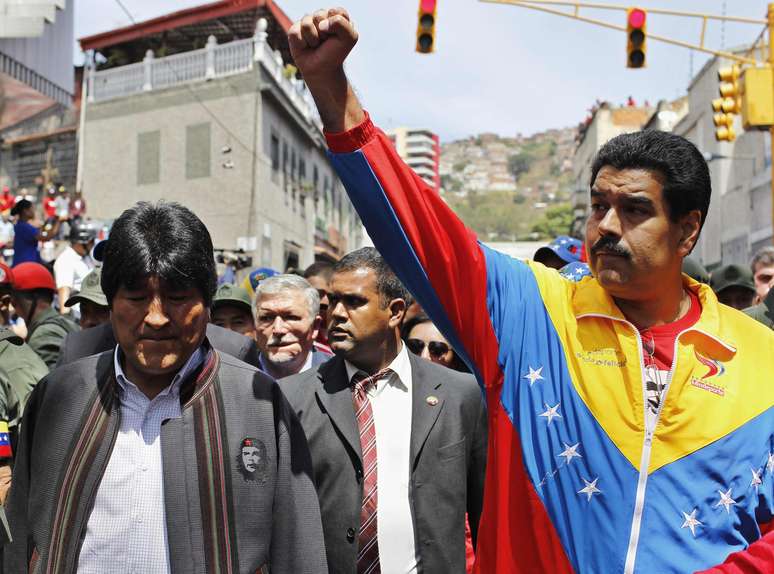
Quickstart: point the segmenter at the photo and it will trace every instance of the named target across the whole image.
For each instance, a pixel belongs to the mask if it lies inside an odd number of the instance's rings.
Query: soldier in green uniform
[[[67,308],[76,305],[80,305],[80,325],[81,329],[88,329],[110,321],[110,312],[108,303],[106,297],[101,288],[101,267],[97,267],[88,273],[84,278],[81,285],[81,290],[68,298],[64,304]]]
[[[53,276],[42,264],[27,262],[12,268],[12,302],[15,309],[25,320],[28,329],[27,342],[50,369],[54,367],[58,358],[62,342],[67,334],[79,330],[78,326],[68,318],[59,314],[52,305],[56,288]]]
[[[769,290],[769,291],[765,299],[760,303],[744,310],[745,313],[760,322],[774,330],[774,288]]]
[[[0,456],[0,505],[4,502],[7,491],[10,485],[10,453],[15,445],[25,404],[31,391],[40,379],[47,375],[49,370],[46,365],[22,338],[6,328],[0,328],[0,431],[4,430],[2,425],[7,425],[11,448],[4,452],[0,444],[0,452],[5,456]]]

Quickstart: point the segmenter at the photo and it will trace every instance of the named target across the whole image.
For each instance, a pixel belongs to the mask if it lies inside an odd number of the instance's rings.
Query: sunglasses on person
[[[447,343],[439,341],[430,341],[427,345],[430,356],[436,358],[442,357],[444,355],[449,352],[450,348]],[[419,339],[411,338],[406,341],[407,346],[411,352],[420,356],[426,345],[425,341]]]

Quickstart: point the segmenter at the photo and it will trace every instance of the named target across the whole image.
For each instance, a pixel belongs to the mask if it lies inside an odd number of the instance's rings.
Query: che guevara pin
[[[268,463],[266,447],[263,441],[250,437],[246,437],[242,439],[237,457],[237,469],[243,477],[245,481],[254,482],[262,485],[266,483]]]

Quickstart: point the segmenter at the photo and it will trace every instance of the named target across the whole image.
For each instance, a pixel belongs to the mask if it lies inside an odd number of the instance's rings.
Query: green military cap
[[[235,285],[226,283],[220,286],[217,290],[212,303],[212,309],[216,308],[220,304],[230,304],[244,307],[250,312],[252,312],[252,303],[250,295],[246,289]]]
[[[735,286],[746,288],[755,292],[755,286],[751,270],[745,266],[731,264],[719,268],[713,271],[711,276],[710,285],[716,294],[727,288]]]
[[[691,257],[684,257],[681,271],[700,283],[709,284],[710,280],[710,276],[704,266],[695,259]]]
[[[101,306],[108,307],[108,302],[101,288],[101,268],[97,267],[90,272],[84,278],[81,285],[81,290],[77,293],[69,297],[65,303],[66,308],[74,305],[85,301],[94,303]]]

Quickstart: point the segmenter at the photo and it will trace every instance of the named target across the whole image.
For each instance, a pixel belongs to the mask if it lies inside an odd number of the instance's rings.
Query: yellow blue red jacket
[[[486,394],[490,427],[485,503],[478,536],[476,571],[501,574],[595,572],[656,573],[699,571],[721,563],[733,552],[744,551],[772,526],[774,495],[774,333],[718,301],[710,289],[684,276],[685,287],[697,293],[702,309],[699,321],[677,337],[675,358],[654,432],[646,432],[641,336],[592,276],[575,283],[539,264],[512,259],[479,243],[436,193],[401,161],[387,137],[367,118],[360,126],[341,134],[327,134],[330,157],[376,247],[474,371]]]

